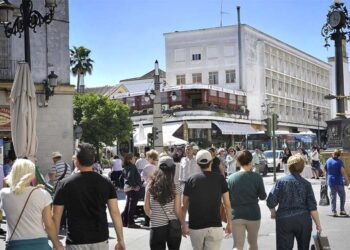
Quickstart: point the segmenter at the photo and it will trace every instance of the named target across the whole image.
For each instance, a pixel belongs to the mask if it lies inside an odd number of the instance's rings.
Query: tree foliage
[[[80,91],[79,85],[80,83],[80,76],[84,76],[88,73],[89,74],[91,74],[93,69],[93,62],[94,62],[90,57],[91,50],[88,49],[82,46],[77,47],[73,46],[73,49],[70,49],[70,59],[71,71],[73,75],[73,76],[77,76],[77,89],[79,93]]]
[[[93,144],[97,150],[102,147],[103,144],[112,146],[114,141],[127,141],[130,139],[132,131],[132,122],[129,116],[130,110],[128,106],[118,101],[112,100],[104,96],[92,93],[88,93],[83,95],[75,94],[73,104],[74,119],[77,125],[81,126],[83,130],[82,141]]]

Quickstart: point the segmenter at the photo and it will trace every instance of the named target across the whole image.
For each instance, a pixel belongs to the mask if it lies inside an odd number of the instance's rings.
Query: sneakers
[[[333,217],[338,217],[338,216],[337,212],[333,212]]]
[[[340,216],[348,216],[348,215],[345,211],[341,211],[340,214]]]

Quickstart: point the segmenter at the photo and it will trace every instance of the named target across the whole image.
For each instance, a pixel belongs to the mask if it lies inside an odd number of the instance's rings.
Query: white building
[[[247,25],[241,25],[242,57],[242,78],[239,74],[238,25],[169,33],[165,33],[166,62],[167,82],[171,87],[181,84],[209,84],[224,88],[240,90],[245,92],[247,96],[247,107],[249,111],[249,119],[254,123],[259,124],[265,117],[261,106],[268,100],[274,104],[273,111],[279,115],[279,121],[280,129],[287,130],[291,132],[302,132],[317,128],[318,122],[313,116],[319,107],[322,119],[319,125],[324,129],[326,125],[324,121],[335,117],[335,113],[331,108],[331,103],[323,98],[326,94],[333,93],[334,79],[332,72],[332,65],[322,61],[281,41],[251,27]],[[344,74],[348,75],[347,68]]]

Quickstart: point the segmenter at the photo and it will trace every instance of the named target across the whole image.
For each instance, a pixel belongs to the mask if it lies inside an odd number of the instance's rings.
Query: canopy
[[[244,135],[253,133],[257,133],[256,132],[250,125],[251,124],[246,124],[230,122],[224,122],[214,121],[213,123],[220,129],[223,135]]]
[[[211,129],[211,122],[209,121],[187,121],[188,128],[191,129]]]
[[[187,144],[187,141],[181,139],[174,136],[173,135],[176,131],[177,129],[181,127],[182,123],[172,123],[168,124],[163,124],[162,126],[163,138],[163,146],[179,145],[186,144]],[[135,129],[135,132],[133,137],[134,139],[134,146],[137,147],[142,146],[146,146],[147,144],[147,135],[148,133],[152,133],[152,126],[139,126],[139,127]],[[144,137],[141,135],[144,134]]]
[[[11,104],[10,108],[11,114],[11,132],[14,149],[17,157],[20,158],[26,157],[34,162],[35,160],[37,148],[36,123],[37,113],[35,87],[28,64],[21,61],[18,65],[10,96],[11,100]]]

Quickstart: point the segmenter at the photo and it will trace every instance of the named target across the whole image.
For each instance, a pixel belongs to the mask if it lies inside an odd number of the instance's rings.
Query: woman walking
[[[343,178],[344,178],[348,185],[349,183],[348,178],[344,168],[344,163],[339,158],[342,152],[337,148],[333,153],[332,157],[328,159],[326,163],[325,170],[327,174],[327,184],[330,188],[331,207],[334,218],[338,216],[336,208],[337,193],[339,195],[340,201],[340,215],[345,216],[348,214],[345,211],[345,206],[346,194],[344,189],[344,185]]]
[[[299,248],[297,249],[304,250],[308,250],[312,231],[312,218],[316,226],[317,231],[320,232],[321,228],[319,217],[317,210],[317,205],[311,184],[300,175],[306,165],[302,156],[298,154],[291,156],[288,160],[288,167],[291,174],[278,179],[268,196],[267,201],[267,205],[270,209],[271,213],[271,218],[276,219],[276,249],[293,249],[295,237]],[[277,212],[275,210],[275,206],[279,206]]]
[[[124,210],[122,214],[123,225],[132,228],[140,228],[140,226],[136,224],[135,225],[134,216],[139,198],[139,193],[142,186],[141,178],[139,173],[135,165],[135,159],[132,153],[127,153],[124,158],[123,169],[122,173],[124,180],[124,191],[127,197],[125,206]]]
[[[145,209],[146,214],[150,217],[151,226],[150,235],[150,246],[151,250],[161,250],[166,249],[166,244],[170,250],[175,250],[180,248],[181,238],[181,228],[180,224],[185,227],[185,222],[182,217],[181,208],[181,202],[180,198],[181,194],[181,189],[179,185],[174,183],[175,168],[175,164],[172,158],[168,156],[164,156],[159,159],[159,168],[155,173],[146,189],[144,210]],[[177,227],[173,227],[174,223]]]
[[[228,184],[233,212],[232,213],[232,232],[234,240],[234,249],[242,250],[244,246],[246,230],[248,234],[247,238],[250,250],[258,250],[258,242],[257,244],[258,233],[260,226],[261,214],[258,202],[259,200],[266,200],[266,195],[263,180],[259,173],[252,172],[252,154],[247,150],[243,150],[237,158],[238,163],[240,164],[240,171],[229,176]]]
[[[6,249],[11,250],[23,250],[36,249],[45,250],[52,249],[48,243],[48,237],[52,242],[55,249],[64,249],[58,238],[57,231],[52,216],[51,207],[52,199],[50,194],[45,190],[41,188],[36,188],[29,185],[35,176],[35,166],[30,160],[24,159],[18,159],[15,162],[10,173],[5,180],[10,188],[3,188],[0,193],[1,207],[6,213],[7,225],[7,237],[6,235],[7,244]]]
[[[227,174],[228,176],[236,172],[236,162],[237,160],[236,151],[233,146],[228,149],[228,153],[229,153],[226,157]]]
[[[118,155],[115,155],[111,163],[111,172],[110,177],[112,181],[112,182],[115,186],[115,187],[123,189],[123,184],[119,182],[121,181],[119,179],[122,172],[122,161],[119,157]]]
[[[292,155],[290,150],[287,146],[285,149],[284,147],[284,154],[283,152],[282,162],[285,175],[288,175],[289,173],[288,167],[287,163],[290,156],[291,157]]]

